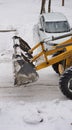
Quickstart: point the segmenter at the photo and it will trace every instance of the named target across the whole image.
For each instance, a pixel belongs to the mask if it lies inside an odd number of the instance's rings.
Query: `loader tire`
[[[52,65],[53,70],[58,74],[60,75],[58,67],[59,65],[60,64],[64,66],[64,70],[65,68],[65,60],[63,60],[59,62]],[[56,53],[51,57],[54,57],[60,54],[61,53],[63,52],[60,51]]]
[[[72,99],[72,67],[71,67],[67,69],[66,69],[64,73],[61,75],[59,83],[60,89],[64,95],[70,99]]]

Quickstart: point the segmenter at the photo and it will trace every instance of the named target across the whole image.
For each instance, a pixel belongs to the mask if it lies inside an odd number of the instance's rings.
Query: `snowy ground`
[[[0,33],[0,130],[30,130],[28,129],[35,130],[47,130],[45,129],[54,130],[64,130],[62,129],[68,130],[72,130],[72,101],[63,96],[58,87],[58,82],[59,78],[52,69],[51,67],[47,68],[43,70],[39,71],[40,78],[39,79],[36,83],[26,86],[16,87],[14,87],[13,82],[13,72],[12,61],[13,47],[12,49],[13,44],[12,37],[16,34],[20,36],[25,40],[32,46],[33,44],[33,32],[32,34],[33,25],[36,24],[40,10],[40,0],[0,0],[0,30],[5,29],[17,29],[17,32],[7,33]],[[72,28],[72,0],[66,1],[68,0],[65,0],[65,7],[61,7],[61,0],[60,0],[58,4],[58,0],[54,0],[53,2],[52,0],[52,11],[56,11],[63,12],[67,17],[70,23],[70,24]]]

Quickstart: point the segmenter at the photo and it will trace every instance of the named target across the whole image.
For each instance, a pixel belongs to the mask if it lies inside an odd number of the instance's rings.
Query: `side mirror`
[[[40,28],[40,31],[44,31],[43,28]]]

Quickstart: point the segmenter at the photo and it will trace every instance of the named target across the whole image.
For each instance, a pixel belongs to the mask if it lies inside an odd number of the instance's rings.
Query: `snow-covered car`
[[[33,33],[34,43],[40,42],[41,41],[46,38],[49,38],[53,36],[55,37],[60,36],[66,34],[72,33],[72,29],[71,29],[68,21],[66,17],[66,15],[65,17],[62,13],[56,12],[52,12],[50,13],[44,13],[40,15],[38,23],[35,25],[34,24]],[[63,41],[68,39],[68,37],[65,38],[57,40],[56,40],[53,42],[57,44]],[[51,43],[53,43],[52,41]],[[49,47],[48,45],[47,47]]]

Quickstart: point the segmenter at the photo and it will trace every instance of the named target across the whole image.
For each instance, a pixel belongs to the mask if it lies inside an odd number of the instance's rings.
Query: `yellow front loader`
[[[14,44],[13,48],[14,47],[13,63],[14,65],[14,84],[17,85],[22,85],[26,84],[31,83],[37,80],[39,76],[38,75],[37,71],[44,68],[50,66],[51,64],[54,70],[54,71],[60,75],[59,85],[61,90],[64,95],[71,99],[72,99],[72,37],[71,39],[72,34],[69,34],[58,37],[53,37],[50,39],[45,39],[39,43],[37,44],[32,48],[28,45],[26,41],[25,41],[20,37],[14,36],[13,38]],[[58,39],[65,38],[65,37],[69,37],[69,39],[57,45],[52,42],[51,44],[51,41],[54,41]],[[50,50],[49,50],[45,48],[45,44],[52,46]],[[38,51],[35,50],[40,50],[40,52]],[[37,49],[40,48],[42,49]],[[38,52],[40,53],[37,53]]]

